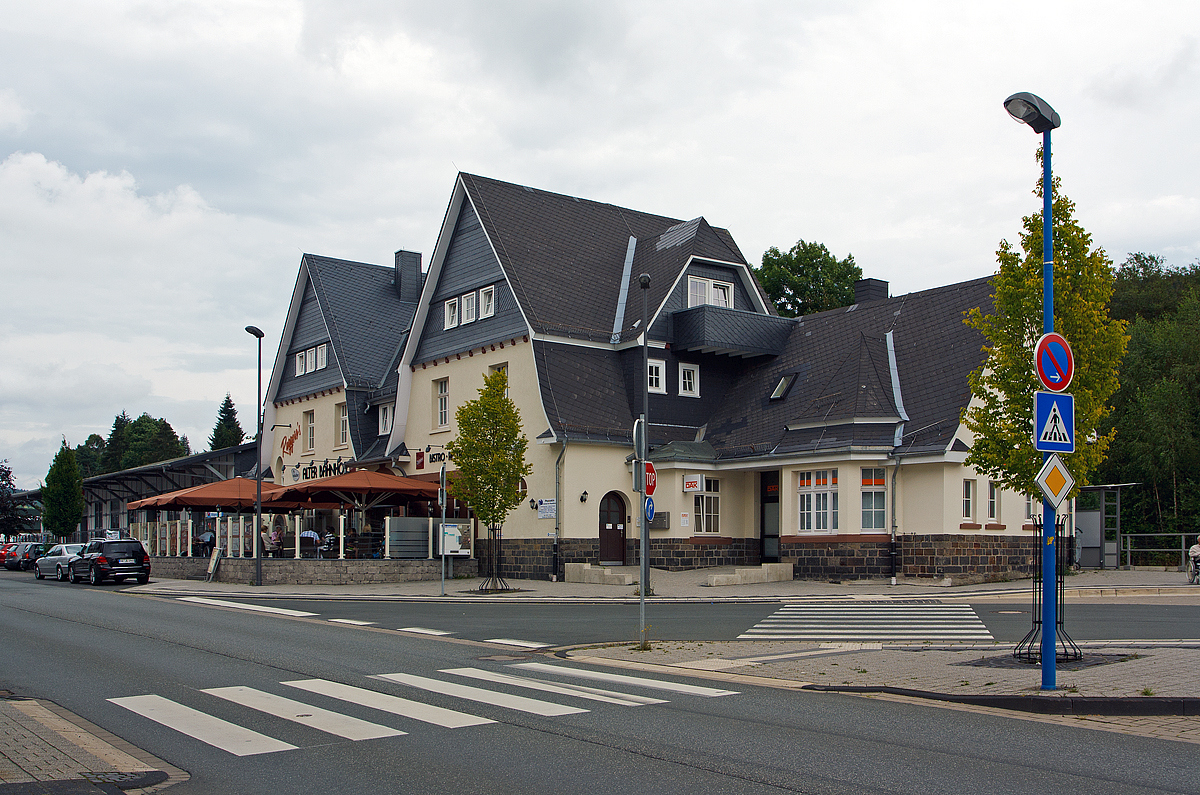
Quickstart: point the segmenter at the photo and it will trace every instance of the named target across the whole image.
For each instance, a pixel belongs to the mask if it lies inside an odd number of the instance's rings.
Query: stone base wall
[[[755,566],[760,564],[760,541],[756,538],[676,538],[658,539],[650,538],[650,567],[673,571],[679,571],[722,566]],[[628,541],[627,559],[633,566],[640,563],[640,541]]]
[[[439,559],[428,560],[396,559],[328,560],[262,558],[262,581],[264,585],[288,584],[329,585],[372,583],[390,583],[441,579],[441,563]],[[174,579],[205,579],[208,567],[208,558],[151,557],[152,576]],[[255,580],[255,561],[249,558],[226,558],[221,560],[215,582],[245,584]],[[477,561],[467,558],[455,558],[453,566],[454,576],[477,576]]]
[[[562,581],[566,563],[588,563],[599,566],[599,539],[564,538],[560,543],[556,572],[554,564],[554,539],[503,539],[501,546],[500,576],[505,578],[549,580],[554,573]],[[753,566],[759,564],[759,541],[755,539],[704,538],[700,539],[651,539],[650,565],[654,568],[676,571],[723,566]],[[482,576],[489,574],[488,539],[482,538],[478,540],[479,570]],[[628,565],[639,565],[640,543],[638,539],[626,539],[626,560]]]
[[[891,575],[890,542],[864,542],[842,541],[791,543],[783,541],[780,548],[780,561],[793,563],[795,576],[800,579],[857,579],[885,577]]]
[[[1032,534],[1019,536],[964,535],[906,535],[898,537],[899,547],[898,574],[909,577],[950,578],[957,582],[984,582],[1031,577],[1037,569],[1037,557],[1041,542],[1040,535]]]

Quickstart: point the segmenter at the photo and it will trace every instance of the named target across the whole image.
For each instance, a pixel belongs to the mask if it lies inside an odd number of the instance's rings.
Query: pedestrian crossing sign
[[[1035,392],[1035,404],[1033,438],[1035,449],[1042,452],[1072,453],[1075,451],[1074,400],[1071,394]]]

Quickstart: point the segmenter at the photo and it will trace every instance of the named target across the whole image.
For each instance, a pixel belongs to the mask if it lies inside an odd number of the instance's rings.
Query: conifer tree
[[[229,393],[228,393],[219,408],[216,423],[209,439],[209,450],[216,450],[234,446],[241,444],[246,437],[238,419],[236,409]]]
[[[42,489],[43,509],[43,528],[48,532],[61,538],[69,535],[75,531],[83,517],[84,509],[84,500],[82,490],[82,480],[73,449],[67,446],[65,437],[60,448],[53,460]]]
[[[128,446],[127,432],[132,421],[127,412],[123,410],[120,414],[115,417],[109,435],[105,441],[100,456],[99,474],[119,471],[122,467],[122,461]]]

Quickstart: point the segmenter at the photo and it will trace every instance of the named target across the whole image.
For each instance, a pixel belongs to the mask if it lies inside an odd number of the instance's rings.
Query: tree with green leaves
[[[92,433],[84,443],[75,447],[74,450],[81,475],[85,479],[102,473],[101,460],[106,444],[105,439],[98,434]]]
[[[1042,465],[1042,455],[1035,450],[1032,437],[1034,392],[1039,389],[1033,358],[1034,346],[1042,334],[1043,227],[1041,213],[1024,217],[1019,252],[1005,239],[998,250],[999,271],[993,278],[993,305],[989,315],[972,308],[964,322],[984,335],[987,357],[968,378],[974,399],[964,414],[964,423],[976,438],[965,463],[1010,488],[1032,496],[1038,494],[1035,478]],[[1118,368],[1126,350],[1125,323],[1109,318],[1108,304],[1115,284],[1111,260],[1074,218],[1074,204],[1060,192],[1058,177],[1052,182],[1055,331],[1063,335],[1072,347],[1076,371],[1069,392],[1074,395],[1076,452],[1064,457],[1079,485],[1084,485],[1104,459],[1116,432],[1101,427],[1110,410],[1109,401],[1118,388]],[[1034,194],[1042,196],[1040,179]]]
[[[148,413],[144,413],[128,425],[125,434],[127,446],[118,469],[128,469],[181,457],[189,454],[188,445],[176,435],[171,425],[164,419],[151,417]]]
[[[116,416],[100,456],[100,474],[115,472],[122,469],[122,461],[128,447],[127,431],[132,422],[127,412],[123,410],[120,414]]]
[[[795,317],[853,304],[855,296],[854,285],[862,276],[861,269],[856,265],[852,254],[840,260],[823,244],[799,240],[786,254],[772,246],[762,255],[762,266],[752,270],[782,316]]]
[[[228,393],[219,408],[216,423],[209,439],[209,449],[213,451],[241,444],[245,438],[245,434],[239,422],[236,409],[229,393]]]
[[[43,511],[42,523],[45,531],[64,539],[76,530],[84,514],[84,499],[82,489],[82,480],[73,449],[68,446],[64,437],[60,449],[53,460],[42,489]]]
[[[445,446],[457,469],[450,487],[452,495],[468,504],[477,518],[488,528],[491,571],[480,590],[508,589],[498,572],[500,531],[506,517],[524,499],[519,482],[533,470],[525,460],[528,440],[522,431],[521,417],[516,405],[507,395],[508,386],[507,371],[502,369],[487,375],[478,398],[465,402],[456,411],[457,437]]]

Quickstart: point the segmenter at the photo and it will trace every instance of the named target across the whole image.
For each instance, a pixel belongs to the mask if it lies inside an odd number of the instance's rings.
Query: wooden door
[[[599,514],[599,555],[601,565],[625,565],[625,537],[626,515],[624,500],[619,493],[610,492],[601,500]]]

